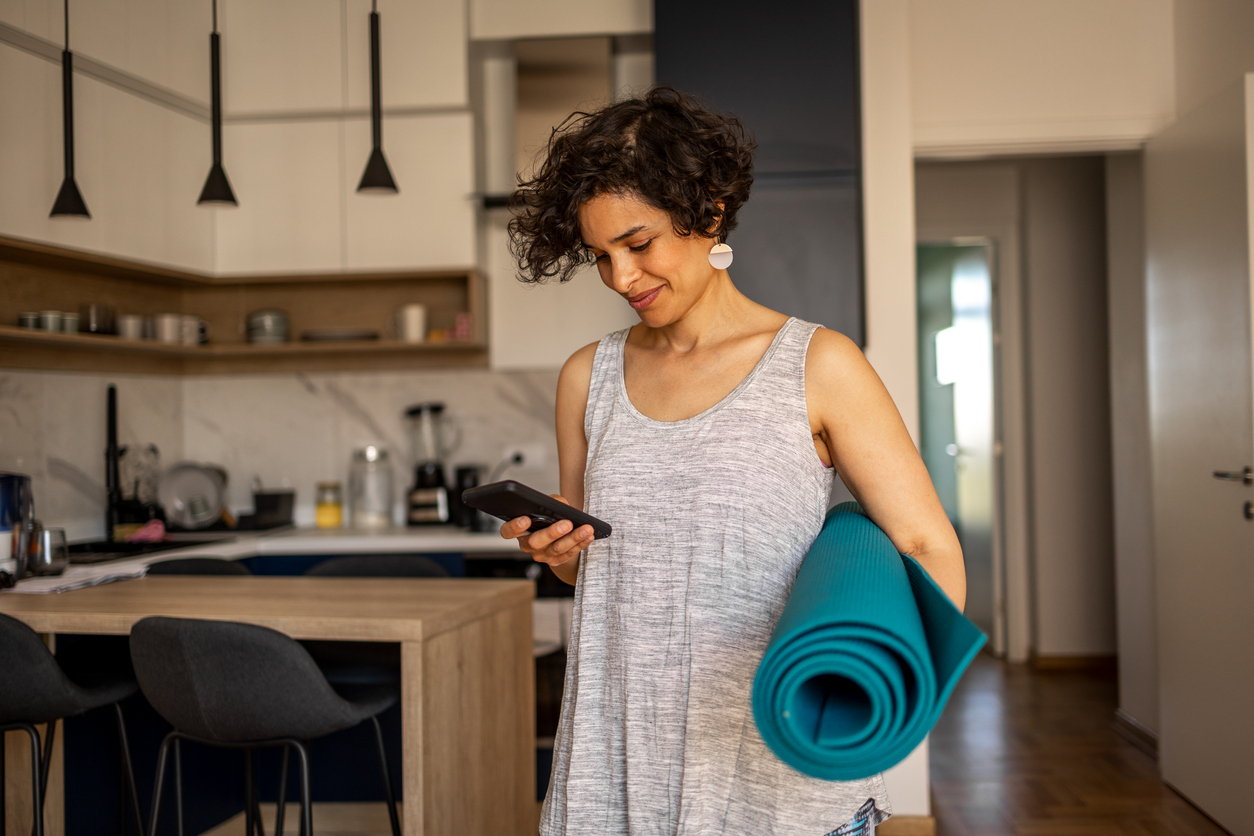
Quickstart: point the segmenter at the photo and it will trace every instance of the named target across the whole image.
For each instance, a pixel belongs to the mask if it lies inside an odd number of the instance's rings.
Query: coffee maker
[[[460,431],[444,417],[445,405],[439,402],[428,402],[414,405],[405,410],[415,470],[414,485],[408,493],[406,519],[408,525],[448,524],[450,520],[450,505],[445,470],[445,460],[456,448],[460,441]]]

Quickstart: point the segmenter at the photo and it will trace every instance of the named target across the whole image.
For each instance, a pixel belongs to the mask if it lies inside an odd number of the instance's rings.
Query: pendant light
[[[64,178],[49,217],[64,217],[90,219],[90,214],[75,180],[74,171],[72,74],[72,54],[69,49],[68,0],[65,0],[65,47],[62,54]]]
[[[397,193],[398,189],[382,150],[381,99],[380,40],[379,17],[375,0],[372,0],[372,11],[370,15],[371,53],[371,78],[372,94],[371,105],[372,151],[361,179],[357,188],[357,192],[378,193]]]
[[[211,109],[213,162],[198,201],[199,205],[220,205],[239,206],[222,165],[221,65],[220,60],[220,38],[217,27],[216,0],[213,0],[213,30],[211,34]]]

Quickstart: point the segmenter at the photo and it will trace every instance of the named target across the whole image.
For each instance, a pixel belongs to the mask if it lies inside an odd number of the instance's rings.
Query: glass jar
[[[378,445],[367,445],[354,452],[349,481],[349,498],[351,527],[370,529],[389,528],[392,524],[394,476],[386,449]]]
[[[317,483],[315,514],[315,520],[317,528],[340,528],[343,523],[343,508],[341,484],[337,481]]]

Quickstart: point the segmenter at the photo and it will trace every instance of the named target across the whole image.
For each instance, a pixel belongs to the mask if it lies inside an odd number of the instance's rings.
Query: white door
[[[1147,300],[1160,698],[1159,765],[1164,779],[1236,836],[1254,835],[1254,576],[1254,524],[1244,511],[1254,492],[1239,476],[1235,481],[1216,479],[1215,471],[1239,473],[1254,463],[1254,390],[1251,357],[1251,197],[1254,75],[1247,77],[1150,140],[1146,150]]]

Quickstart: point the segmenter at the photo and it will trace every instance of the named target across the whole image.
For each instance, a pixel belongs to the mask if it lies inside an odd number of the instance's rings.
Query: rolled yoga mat
[[[763,739],[780,759],[807,775],[828,780],[852,780],[874,775],[902,761],[932,729],[960,676],[987,639],[959,610],[913,558],[899,554],[886,534],[873,523],[857,503],[849,502],[830,509],[821,531],[804,560],[753,684],[753,715]]]

